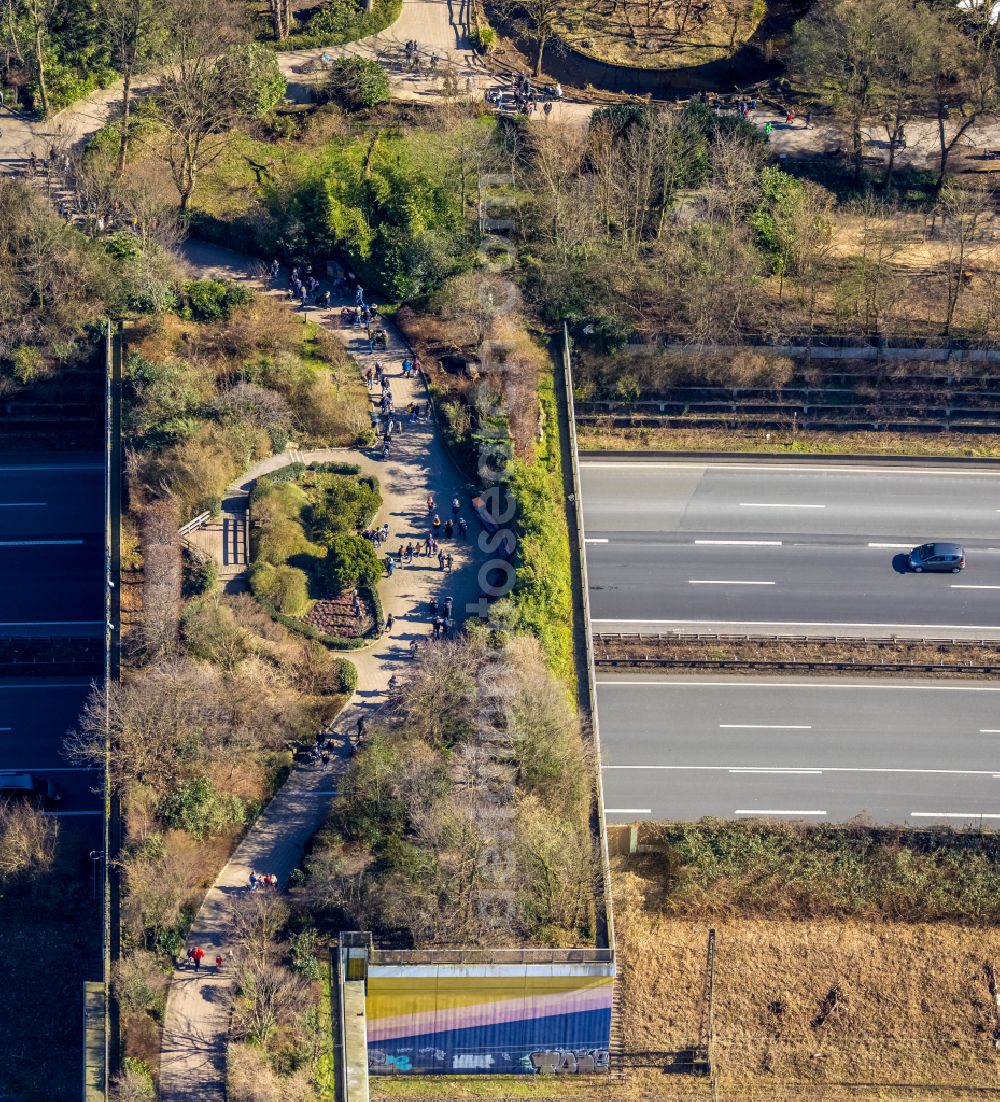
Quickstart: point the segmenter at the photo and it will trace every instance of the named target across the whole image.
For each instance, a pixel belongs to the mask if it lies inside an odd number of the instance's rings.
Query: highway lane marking
[[[695,580],[689,579],[688,584],[697,585],[725,585],[772,586],[777,583],[773,581],[754,581],[732,580]]]
[[[695,545],[734,546],[782,546],[782,541],[754,540],[727,540],[697,539],[693,541]]]
[[[734,768],[727,770],[731,774],[750,774],[754,775],[758,774],[765,775],[779,774],[784,775],[821,775],[824,770],[818,769],[770,769],[745,767],[747,768]]]
[[[961,813],[921,812],[910,812],[910,817],[943,818],[976,819],[1000,819],[1000,814],[993,814],[974,812]]]
[[[606,544],[609,542],[608,538],[585,538],[585,544]]]
[[[37,622],[31,621],[0,622],[0,628],[7,627],[53,627],[76,626],[90,626],[104,624],[104,620],[89,620],[85,621],[41,621]]]
[[[1000,692],[1000,687],[977,685],[934,685],[914,683],[881,684],[871,683],[849,683],[833,682],[822,684],[812,682],[798,683],[749,680],[729,682],[705,680],[697,681],[657,680],[628,681],[615,679],[609,680],[596,680],[597,686],[646,687],[669,688],[679,687],[706,688],[734,688],[743,689],[754,688],[827,690],[831,689],[918,690],[957,692],[977,691]]]
[[[782,725],[760,724],[719,724],[720,729],[774,729],[783,730],[787,729],[802,730],[811,730],[812,726],[800,725]]]
[[[799,466],[775,464],[703,463],[660,461],[617,461],[583,460],[579,466],[603,469],[666,469],[744,471],[786,471],[802,473],[877,474],[882,476],[911,475],[925,476],[929,474],[996,478],[999,472],[984,469],[940,468],[918,466],[912,467],[867,468],[847,465],[833,466]]]
[[[966,589],[977,589],[996,590],[1000,589],[1000,585],[985,585],[963,584],[951,584],[949,588]]]
[[[37,683],[29,684],[7,684],[0,681],[0,691],[25,689],[32,690],[44,689],[43,690],[90,687],[91,682],[63,683],[53,684],[43,680]]]
[[[0,770],[0,772],[60,773],[85,772],[100,772],[102,767],[66,767],[26,767],[14,769],[8,769]]]
[[[602,770],[647,770],[670,771],[721,771],[732,772],[737,770],[786,771],[809,771],[813,769],[819,772],[892,774],[987,776],[994,778],[995,774],[988,770],[971,770],[883,767],[733,767],[714,765],[669,765],[651,764],[649,765],[602,765]]]
[[[0,541],[0,547],[19,547],[42,546],[75,546],[84,544],[83,539],[52,539],[50,540],[8,540]]]
[[[78,811],[45,812],[45,814],[50,817],[88,816],[102,816],[104,811],[98,810],[89,811],[82,810]]]
[[[605,808],[604,811],[605,815],[614,814],[626,814],[647,815],[652,813],[652,809],[615,809]]]
[[[771,508],[797,508],[820,509],[825,508],[826,504],[788,503],[778,503],[740,502],[740,507]]]
[[[757,621],[737,622],[717,620],[665,619],[639,618],[591,618],[591,624],[639,624],[662,625],[717,625],[724,624],[735,627],[800,628],[841,628],[890,629],[897,632],[902,629],[948,631],[993,632],[1000,631],[1000,625],[958,625],[884,624],[837,622],[765,622]]]
[[[979,733],[1000,733],[1000,729],[979,729]]]
[[[49,503],[43,502],[0,502],[0,508],[6,508],[4,507],[15,508],[40,507],[45,507]]]
[[[913,544],[886,543],[870,542],[866,544],[868,548],[895,549],[912,549]],[[801,545],[805,547],[809,545]]]
[[[826,810],[801,810],[797,809],[787,810],[759,809],[736,809],[733,813],[737,815],[786,816],[827,816]]]
[[[36,471],[77,471],[104,470],[104,464],[43,465],[5,465],[0,466],[0,476],[13,472]]]

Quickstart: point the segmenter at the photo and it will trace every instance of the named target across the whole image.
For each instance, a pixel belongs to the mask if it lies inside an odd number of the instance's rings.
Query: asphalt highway
[[[34,635],[39,636],[100,634],[103,630],[103,468],[99,457],[89,460],[0,465],[0,635]]]
[[[595,631],[712,631],[745,633],[1000,638],[1000,473],[981,468],[872,466],[760,461],[583,461],[581,468],[592,618]],[[917,544],[937,540],[963,543],[968,567],[959,574],[912,574],[905,566],[905,553]]]
[[[92,790],[100,781],[100,772],[72,766],[62,757],[61,748],[67,732],[76,726],[83,701],[90,690],[90,682],[80,679],[45,679],[9,678],[0,680],[0,772],[22,771],[54,780],[61,796],[55,808],[60,813],[80,813],[98,808],[98,801]]]
[[[104,582],[103,549],[104,481],[102,457],[74,455],[33,458],[25,462],[0,464],[0,636],[90,636],[104,633]],[[54,806],[57,814],[87,816],[99,825],[101,801],[93,790],[100,782],[100,772],[72,766],[61,754],[66,732],[75,726],[91,684],[86,678],[0,678],[0,772],[27,772],[56,782],[60,798]]]
[[[922,826],[932,824],[1000,826],[1000,683],[843,679],[609,676],[598,674],[605,805],[609,822],[761,816],[815,822],[843,821],[864,814],[878,822]]]

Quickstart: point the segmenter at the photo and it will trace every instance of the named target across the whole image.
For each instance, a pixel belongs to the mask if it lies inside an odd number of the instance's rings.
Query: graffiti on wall
[[[581,970],[574,974],[553,974],[553,969],[486,971],[480,975],[448,973],[445,968],[392,968],[371,968],[366,1003],[370,1071],[374,1074],[504,1074],[539,1075],[600,1074],[608,1072],[613,975]]]
[[[529,1057],[532,1068],[535,1072],[543,1074],[589,1074],[609,1071],[609,1050],[582,1050],[548,1049],[532,1052]]]

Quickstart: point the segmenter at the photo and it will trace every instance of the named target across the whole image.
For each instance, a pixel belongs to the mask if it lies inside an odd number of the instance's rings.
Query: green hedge
[[[535,462],[529,465],[517,459],[513,464],[509,488],[517,503],[515,522],[518,544],[515,557],[516,579],[512,597],[517,613],[517,627],[529,630],[540,640],[551,669],[572,689],[576,684],[573,641],[573,606],[569,540],[559,447],[557,414],[552,377],[548,375],[541,380],[539,393],[543,417],[543,436]]]
[[[348,696],[352,696],[357,689],[358,683],[358,673],[357,668],[354,663],[347,659],[340,659],[339,671],[341,692]]]
[[[305,29],[274,45],[279,51],[318,47],[336,46],[378,33],[395,23],[402,11],[402,0],[374,0],[372,10],[367,12],[357,5],[354,12],[350,12],[351,5],[336,1],[321,6],[312,17]]]

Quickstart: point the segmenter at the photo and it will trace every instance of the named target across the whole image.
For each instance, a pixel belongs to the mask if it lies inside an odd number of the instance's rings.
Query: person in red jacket
[[[194,962],[195,970],[199,970],[201,962],[205,955],[204,951],[200,946],[196,946],[192,951],[191,955]]]

